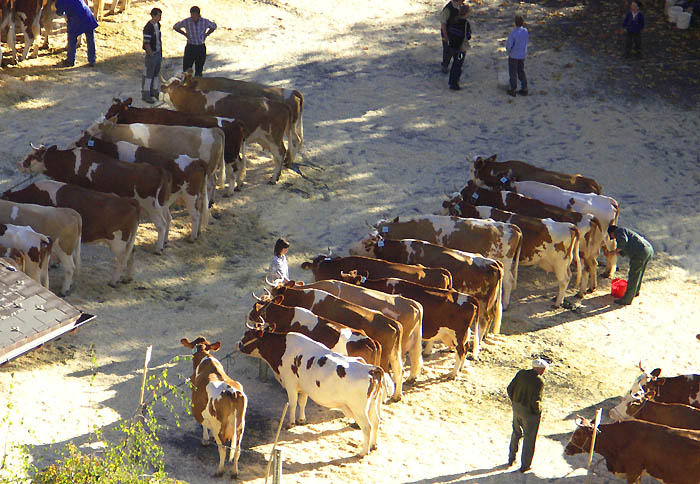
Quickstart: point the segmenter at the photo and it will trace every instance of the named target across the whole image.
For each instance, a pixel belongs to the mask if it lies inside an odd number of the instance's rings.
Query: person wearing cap
[[[547,362],[541,359],[535,359],[532,363],[532,369],[526,370],[519,370],[506,389],[512,404],[513,414],[512,434],[510,442],[508,463],[510,467],[515,461],[520,442],[523,438],[520,472],[524,473],[530,469],[535,449],[535,443],[539,427],[542,410],[542,402],[544,383],[542,375],[549,366]]]
[[[610,225],[608,228],[608,236],[616,241],[616,250],[618,254],[629,258],[630,262],[627,285],[627,288],[623,297],[613,302],[620,305],[630,305],[635,296],[639,296],[641,281],[648,262],[654,254],[653,246],[641,235],[627,228]]]
[[[284,282],[290,281],[288,265],[286,254],[290,246],[289,242],[282,238],[277,240],[274,249],[274,255],[270,263],[268,271],[268,277],[270,281],[279,281],[280,279]]]

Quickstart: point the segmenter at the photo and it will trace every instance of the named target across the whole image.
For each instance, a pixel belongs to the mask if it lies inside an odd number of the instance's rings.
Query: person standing
[[[143,48],[146,52],[145,61],[145,74],[142,79],[142,99],[148,103],[153,103],[159,98],[158,88],[160,79],[159,75],[162,62],[162,47],[160,22],[162,15],[161,9],[157,8],[153,8],[150,13],[151,19],[146,25],[143,30]]]
[[[282,238],[277,240],[274,249],[274,255],[270,263],[268,271],[268,276],[271,282],[280,280],[281,279],[285,282],[290,281],[288,265],[286,254],[290,246],[289,242]]]
[[[654,254],[653,246],[643,237],[637,233],[627,228],[610,225],[608,228],[608,236],[616,241],[617,249],[617,253],[630,259],[627,288],[623,297],[614,301],[617,305],[629,305],[635,297],[639,295],[642,278],[648,262]]]
[[[452,66],[450,72],[448,85],[451,90],[460,90],[459,82],[462,72],[462,68],[465,58],[468,43],[471,38],[471,27],[467,19],[469,7],[465,5],[461,5],[458,10],[458,14],[451,24],[447,25],[448,43],[452,58]]]
[[[77,42],[80,35],[85,34],[88,54],[88,65],[94,68],[96,60],[96,54],[94,36],[94,30],[97,28],[98,24],[92,12],[88,7],[86,3],[81,0],[57,0],[55,4],[57,15],[65,15],[67,27],[67,58],[59,64],[62,67],[70,67],[74,66],[77,47]]]
[[[527,53],[527,48],[529,40],[529,32],[524,26],[524,18],[520,15],[515,15],[515,27],[509,34],[506,44],[506,51],[509,57],[508,64],[510,87],[508,94],[514,97],[516,96],[517,80],[519,78],[521,85],[521,90],[517,92],[519,94],[526,96],[528,92],[527,80],[524,69],[524,63]]]
[[[535,359],[532,363],[532,370],[519,370],[506,389],[512,404],[513,415],[512,432],[509,450],[508,466],[512,465],[515,461],[521,437],[523,440],[520,472],[524,473],[530,470],[535,448],[535,443],[539,427],[542,410],[542,402],[544,383],[542,375],[549,366],[547,362],[541,359]]]
[[[441,65],[441,70],[444,74],[449,72],[449,65],[452,58],[452,52],[449,46],[449,39],[447,31],[448,27],[458,15],[458,9],[464,2],[464,0],[450,0],[441,11],[441,32],[443,59]]]
[[[206,57],[206,47],[205,42],[207,37],[216,30],[217,26],[214,22],[202,17],[198,6],[194,6],[190,8],[190,17],[176,23],[173,27],[174,30],[187,38],[183,60],[183,73],[195,65],[195,76],[201,77]]]
[[[625,30],[626,28],[625,39],[625,57],[629,57],[632,49],[634,49],[636,58],[641,58],[641,33],[644,27],[644,17],[640,10],[640,6],[638,1],[634,1],[630,3],[630,9],[625,18],[622,25]]]

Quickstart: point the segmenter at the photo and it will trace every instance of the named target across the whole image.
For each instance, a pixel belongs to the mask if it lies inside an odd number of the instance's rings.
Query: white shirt
[[[281,256],[273,256],[268,271],[268,275],[271,282],[280,279],[284,279],[285,282],[290,280],[289,275],[288,262],[285,254]]]

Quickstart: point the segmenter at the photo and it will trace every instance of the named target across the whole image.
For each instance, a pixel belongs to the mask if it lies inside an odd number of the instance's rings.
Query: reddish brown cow
[[[675,403],[667,403],[657,402],[653,400],[653,394],[643,395],[627,404],[621,412],[619,406],[610,410],[610,418],[616,421],[634,419],[647,421],[664,425],[671,427],[685,429],[700,430],[700,409],[687,405]]]
[[[132,279],[134,243],[139,222],[139,204],[134,200],[50,180],[41,180],[19,190],[10,190],[3,193],[1,198],[13,201],[47,206],[71,208],[80,214],[83,223],[81,241],[87,243],[99,242],[108,245],[115,256],[115,271],[109,285],[115,287],[118,281],[128,282]]]
[[[496,154],[488,158],[477,157],[471,165],[472,180],[480,179],[491,186],[500,186],[509,181],[535,181],[552,185],[565,189],[579,192],[601,194],[601,187],[595,180],[579,175],[571,175],[542,169],[530,164],[520,161],[513,160],[502,162],[496,162]]]
[[[439,268],[426,268],[425,266],[394,263],[372,258],[355,256],[347,257],[329,257],[320,255],[309,262],[303,262],[301,268],[311,270],[316,281],[327,279],[340,279],[342,273],[348,273],[353,270],[357,270],[361,274],[367,272],[369,277],[374,279],[394,277],[415,282],[426,286],[447,289],[452,289],[452,277],[447,269]]]
[[[681,375],[673,377],[660,377],[661,369],[657,368],[648,374],[643,368],[639,365],[643,373],[636,379],[628,393],[623,398],[623,403],[628,403],[633,399],[635,395],[651,392],[654,394],[653,400],[665,403],[678,403],[685,404],[700,408],[700,374],[695,374]]]
[[[700,480],[700,431],[675,429],[662,425],[637,420],[599,425],[594,450],[605,458],[607,467],[610,472],[625,475],[628,484],[636,483],[644,472],[668,484],[698,484]],[[580,453],[589,453],[593,430],[593,425],[582,418],[579,426],[572,435],[565,449],[565,453],[570,456]]]

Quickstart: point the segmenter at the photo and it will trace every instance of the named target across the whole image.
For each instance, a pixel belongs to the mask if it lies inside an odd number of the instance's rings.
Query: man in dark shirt
[[[629,229],[610,225],[608,229],[608,236],[616,241],[617,253],[630,259],[630,264],[626,291],[623,297],[614,301],[616,304],[625,305],[631,304],[633,298],[639,295],[642,278],[648,262],[654,254],[653,246],[643,237],[637,233]]]
[[[153,104],[159,96],[158,88],[160,79],[159,75],[162,61],[162,48],[160,23],[162,12],[158,7],[151,10],[151,19],[146,25],[143,30],[143,48],[146,53],[145,60],[145,74],[142,80],[142,98],[145,102]]]
[[[513,414],[513,429],[510,443],[508,465],[511,466],[515,461],[520,439],[524,437],[520,471],[524,473],[530,470],[535,448],[535,443],[539,426],[542,409],[541,404],[543,394],[544,382],[542,375],[549,366],[547,362],[541,359],[537,359],[532,362],[532,370],[519,370],[506,389],[512,404]]]

